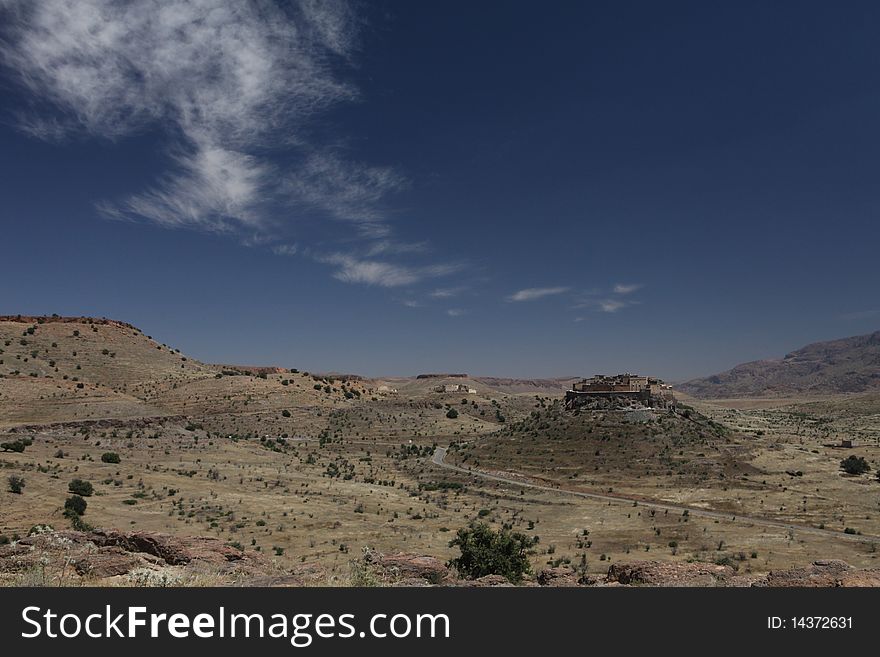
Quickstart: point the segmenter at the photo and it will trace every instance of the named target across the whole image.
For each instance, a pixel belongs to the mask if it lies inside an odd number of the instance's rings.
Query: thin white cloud
[[[464,309],[456,308],[451,308],[446,311],[446,314],[452,317],[458,317],[467,313]]]
[[[452,288],[438,288],[429,293],[429,297],[436,299],[446,299],[455,297],[462,293],[467,288],[461,287],[456,287]]]
[[[627,295],[632,293],[642,288],[644,284],[619,284],[614,285],[613,291],[615,294],[622,295]]]
[[[297,244],[279,244],[271,247],[272,252],[278,255],[282,255],[291,256],[295,255],[299,252],[299,248]]]
[[[641,284],[624,284],[618,283],[609,290],[604,291],[600,288],[580,292],[577,296],[575,302],[571,307],[572,310],[592,310],[596,312],[611,313],[616,313],[623,309],[640,303],[640,301],[632,296],[636,292],[645,286]],[[579,317],[574,321],[583,321],[585,317]]]
[[[350,254],[337,253],[326,256],[320,257],[318,261],[337,266],[333,276],[339,280],[348,283],[358,283],[386,287],[397,287],[415,284],[425,279],[435,278],[451,274],[461,269],[461,265],[455,264],[438,264],[422,266],[412,266],[396,264],[384,261],[371,260],[359,258]]]
[[[529,301],[539,299],[548,296],[562,294],[570,289],[567,287],[548,287],[544,288],[529,288],[520,290],[507,297],[507,301],[516,302]]]
[[[372,257],[379,255],[403,254],[422,253],[428,249],[427,242],[402,242],[394,240],[384,239],[373,243],[366,249],[366,255]]]

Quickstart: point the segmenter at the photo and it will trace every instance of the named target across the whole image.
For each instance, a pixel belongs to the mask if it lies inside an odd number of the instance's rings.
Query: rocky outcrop
[[[614,564],[609,569],[605,581],[628,585],[656,586],[673,587],[677,586],[688,587],[699,587],[716,586],[730,579],[734,574],[734,570],[728,566],[702,563],[677,563],[650,561],[625,564]]]
[[[451,576],[449,569],[443,562],[433,557],[410,554],[401,552],[387,555],[376,551],[366,550],[362,561],[374,571],[381,580],[393,583],[407,582],[415,584],[439,584],[448,582]]]
[[[880,586],[880,569],[871,569],[865,570],[855,569],[845,562],[838,560],[821,560],[814,562],[807,567],[795,568],[779,571],[771,571],[762,582],[754,584],[758,586],[779,587],[871,587]]]
[[[137,568],[149,566],[149,562],[140,555],[128,552],[122,548],[111,546],[112,547],[99,548],[95,551],[73,560],[72,565],[79,576],[101,579],[127,574]]]
[[[581,578],[573,568],[565,566],[542,569],[537,575],[536,580],[540,586],[563,587],[573,587],[593,584],[597,581],[593,578]]]
[[[93,581],[124,575],[143,569],[149,570],[206,571],[216,574],[221,581],[227,576],[231,583],[241,577],[269,576],[274,574],[274,566],[258,552],[247,552],[225,544],[218,539],[209,537],[179,537],[155,532],[79,531],[55,531],[50,528],[43,528],[27,537],[8,545],[0,546],[0,576],[37,570],[50,579],[76,576]]]

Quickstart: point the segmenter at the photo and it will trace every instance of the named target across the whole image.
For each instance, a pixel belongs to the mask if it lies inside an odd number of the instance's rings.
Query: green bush
[[[852,455],[844,459],[840,462],[840,468],[850,475],[861,475],[871,470],[870,466],[864,457]]]
[[[73,495],[67,499],[64,504],[65,514],[69,517],[72,515],[81,516],[85,514],[87,507],[87,503],[83,498],[78,495]]]
[[[18,439],[13,441],[9,442],[0,443],[0,448],[4,451],[10,451],[20,453],[24,452],[27,445],[24,441]]]
[[[458,417],[458,412],[456,409],[452,408],[446,413],[446,418],[454,419]]]
[[[102,462],[107,463],[116,464],[120,463],[120,457],[118,453],[112,452],[107,452],[102,454],[101,458]]]
[[[90,482],[79,479],[74,479],[69,484],[68,488],[69,492],[83,497],[87,497],[92,495],[94,491],[93,486]]]
[[[449,546],[459,548],[462,555],[450,561],[449,565],[455,567],[462,576],[473,579],[492,574],[503,576],[513,583],[518,583],[531,569],[528,557],[537,540],[518,532],[512,532],[506,529],[495,532],[487,524],[474,522],[465,528],[459,529],[454,539],[450,541]]]

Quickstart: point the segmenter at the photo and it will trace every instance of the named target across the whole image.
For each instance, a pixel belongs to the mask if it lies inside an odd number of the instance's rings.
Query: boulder
[[[675,563],[651,561],[646,561],[627,564],[613,564],[609,569],[605,581],[628,585],[700,587],[716,586],[722,584],[734,574],[734,570],[729,566],[701,563]]]
[[[559,566],[560,567],[547,568],[540,571],[537,576],[537,582],[540,586],[563,587],[572,587],[580,585],[579,577],[575,570],[571,567]]]
[[[372,550],[364,554],[364,561],[375,568],[378,574],[384,579],[395,581],[400,580],[419,580],[433,584],[441,584],[450,577],[449,569],[443,562],[434,557],[402,553],[386,555]]]
[[[795,568],[769,572],[764,581],[755,585],[771,587],[867,587],[880,586],[880,569],[859,570],[854,568],[844,561],[838,560],[818,560],[805,567]]]
[[[106,578],[126,574],[137,568],[145,566],[148,562],[139,556],[128,552],[118,546],[108,546],[110,547],[99,548],[94,552],[73,561],[72,564],[78,575],[96,578]]]

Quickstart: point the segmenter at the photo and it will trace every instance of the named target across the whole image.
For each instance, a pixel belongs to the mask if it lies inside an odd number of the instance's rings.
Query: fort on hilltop
[[[602,401],[607,405],[630,406],[636,403],[649,407],[664,408],[674,406],[675,398],[671,387],[658,378],[627,373],[608,376],[599,374],[572,384],[571,389],[566,392],[565,405],[568,410]]]

